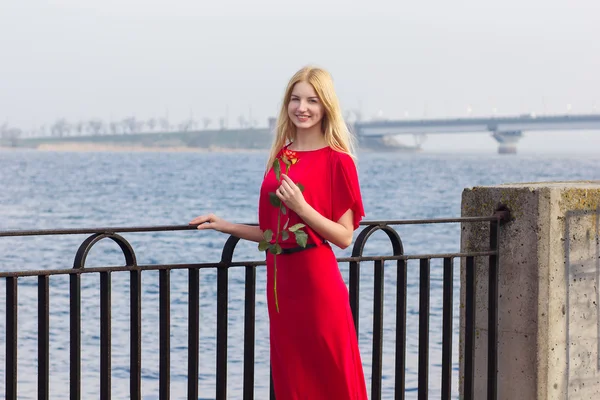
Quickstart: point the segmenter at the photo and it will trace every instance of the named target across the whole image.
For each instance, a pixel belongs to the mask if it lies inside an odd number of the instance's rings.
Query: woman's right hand
[[[224,233],[228,233],[227,228],[230,224],[228,221],[224,220],[211,213],[211,214],[199,216],[195,218],[188,223],[191,225],[198,225],[197,228],[198,230],[211,229]]]

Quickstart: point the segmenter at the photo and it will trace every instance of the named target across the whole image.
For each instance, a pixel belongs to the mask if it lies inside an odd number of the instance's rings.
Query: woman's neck
[[[302,151],[307,151],[319,149],[327,146],[323,133],[318,129],[312,129],[310,130],[297,130],[295,139],[291,145],[290,144],[291,150]]]

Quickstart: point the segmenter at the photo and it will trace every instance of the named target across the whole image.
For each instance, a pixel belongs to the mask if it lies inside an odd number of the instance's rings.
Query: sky
[[[377,116],[390,119],[460,117],[494,115],[600,113],[600,1],[594,0],[415,1],[373,0],[359,2],[330,0],[293,2],[278,0],[226,0],[222,1],[182,0],[161,1],[149,0],[0,0],[0,122],[28,130],[63,117],[72,122],[97,118],[110,122],[132,116],[141,119],[167,116],[173,124],[190,117],[196,119],[228,117],[230,127],[236,126],[240,115],[266,127],[268,117],[276,116],[288,79],[301,67],[311,64],[330,70],[344,111],[359,110],[365,120]],[[487,135],[477,135],[477,139],[462,141],[468,146],[496,146]],[[432,137],[425,144],[454,145],[453,141]],[[555,135],[562,149],[576,136]],[[577,135],[589,150],[588,139],[593,141],[597,133]]]

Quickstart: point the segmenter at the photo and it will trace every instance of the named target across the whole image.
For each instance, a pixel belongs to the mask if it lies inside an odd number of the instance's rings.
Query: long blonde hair
[[[266,168],[269,170],[282,147],[296,139],[296,128],[288,114],[288,108],[294,86],[299,82],[307,82],[312,86],[324,108],[324,115],[320,125],[324,136],[325,142],[334,150],[346,153],[354,158],[355,146],[354,139],[343,118],[338,98],[336,94],[331,76],[326,70],[315,67],[307,66],[296,72],[289,82],[286,89],[276,126],[275,136]]]

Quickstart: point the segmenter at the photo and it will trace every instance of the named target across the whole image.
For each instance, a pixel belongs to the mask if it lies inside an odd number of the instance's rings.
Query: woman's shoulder
[[[354,166],[355,164],[355,158],[350,154],[346,152],[332,148],[329,149],[331,149],[330,154],[331,152],[332,161],[339,163],[346,166],[346,165],[350,165]]]

